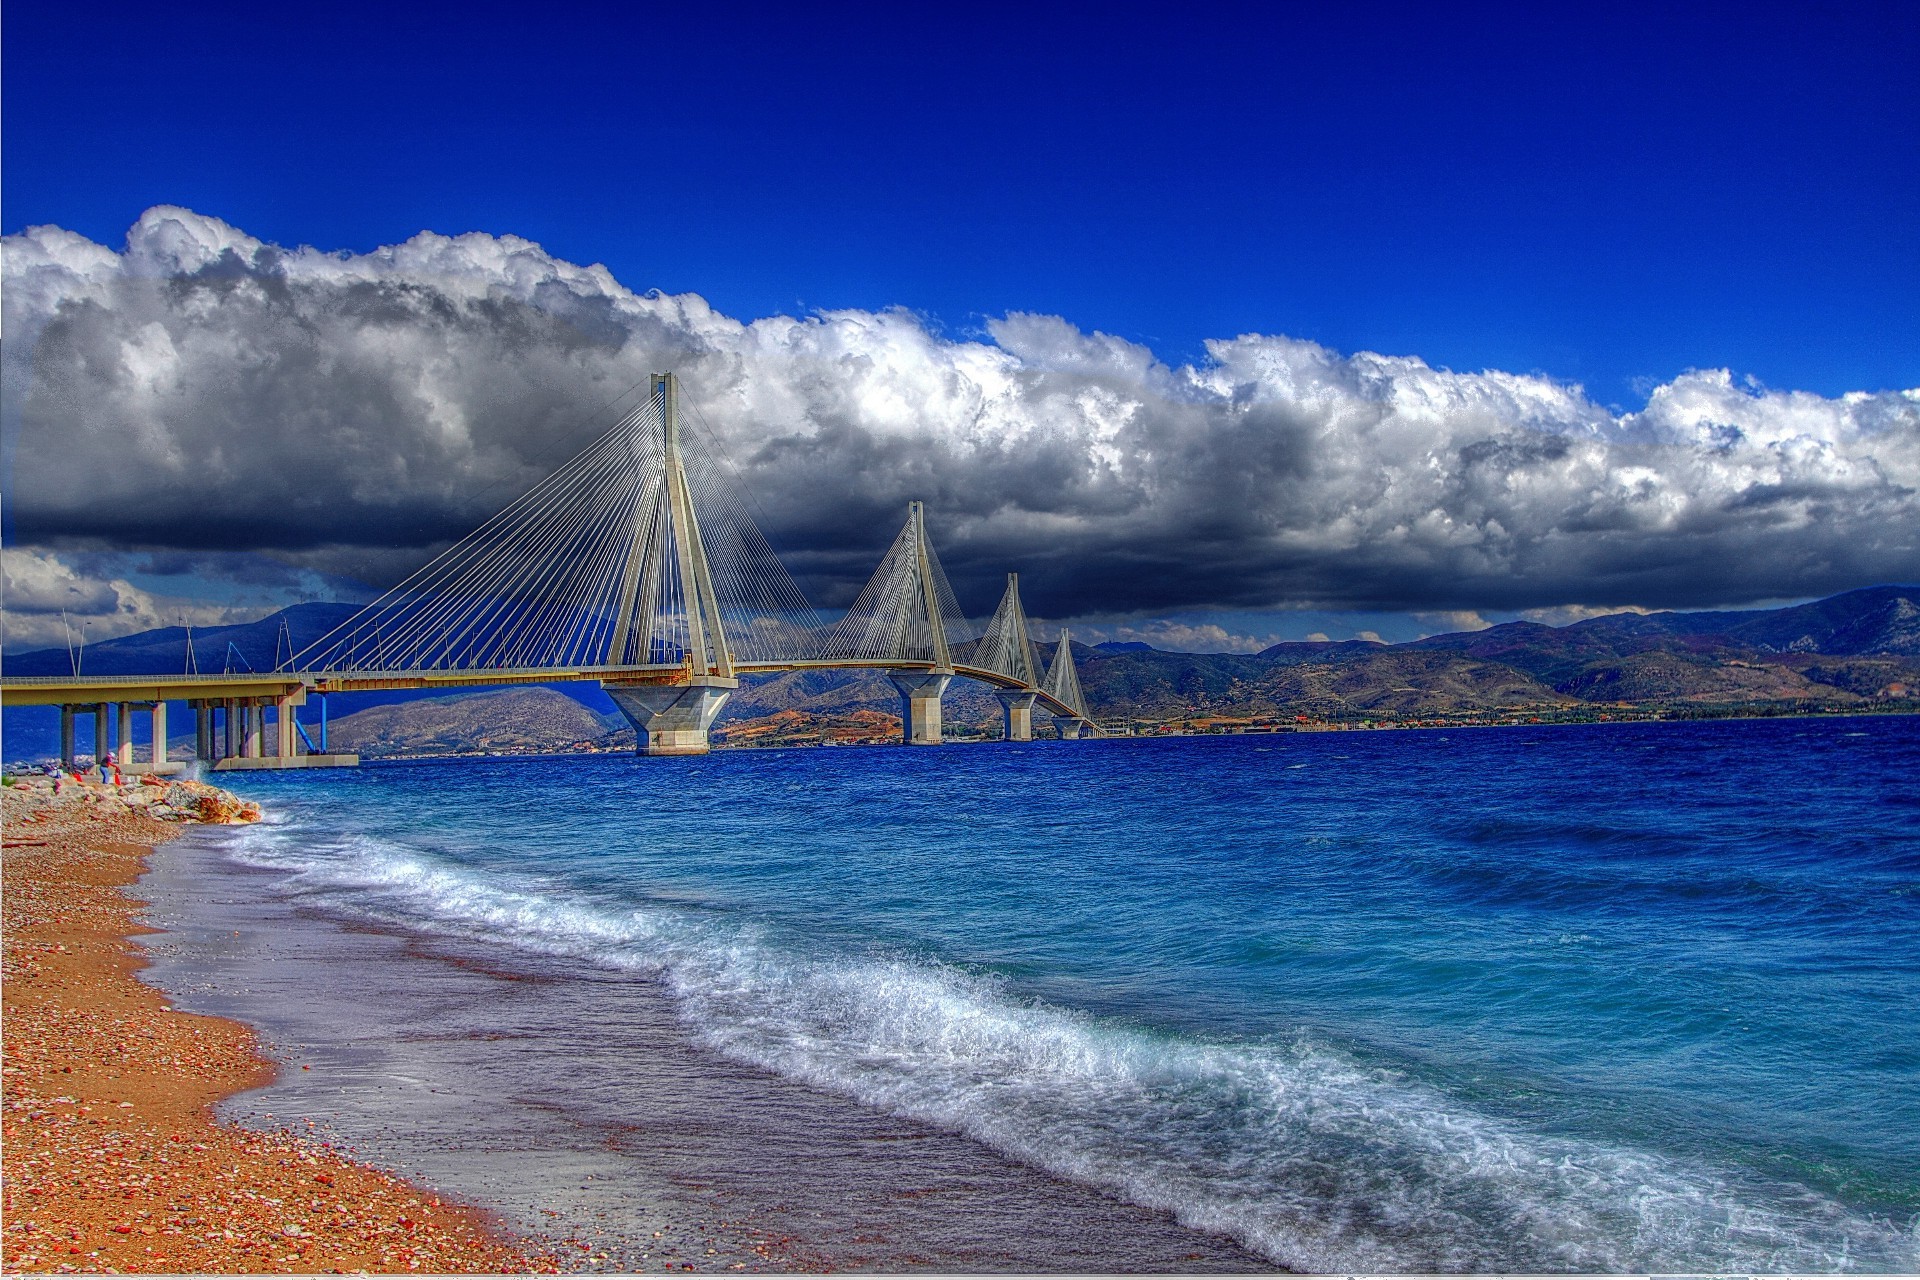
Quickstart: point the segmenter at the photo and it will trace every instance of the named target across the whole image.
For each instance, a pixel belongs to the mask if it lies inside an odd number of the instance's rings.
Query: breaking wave
[[[1920,1270],[1920,1243],[1912,1226],[1861,1214],[1814,1190],[1582,1138],[1537,1133],[1481,1113],[1406,1074],[1370,1066],[1316,1039],[1233,1041],[1184,1038],[1023,998],[993,978],[923,958],[839,953],[723,912],[592,894],[554,880],[481,871],[394,841],[276,822],[235,834],[229,850],[245,861],[287,872],[286,888],[318,906],[355,917],[643,975],[667,988],[696,1040],[721,1053],[871,1106],[967,1135],[1028,1164],[1172,1213],[1188,1226],[1229,1234],[1285,1267],[1307,1271],[1755,1271]]]

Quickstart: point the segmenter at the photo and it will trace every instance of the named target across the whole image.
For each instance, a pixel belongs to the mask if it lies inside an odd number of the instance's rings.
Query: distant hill
[[[288,653],[289,640],[295,653],[355,613],[360,606],[333,602],[298,604],[250,623],[192,629],[191,637],[194,666],[189,668],[188,631],[182,627],[162,628],[89,644],[72,656],[64,647],[6,655],[5,674],[20,676],[62,676],[72,674],[76,656],[83,674],[112,675],[184,674],[192,668],[207,674],[230,671],[272,671]]]
[[[1854,591],[1812,603],[1752,615],[1728,627],[1723,634],[1729,640],[1767,652],[1842,655],[1920,655],[1920,588],[1885,586]],[[1654,616],[1684,620],[1688,615],[1671,614]],[[1702,634],[1689,628],[1683,634]]]
[[[370,708],[337,718],[330,723],[329,748],[370,757],[486,751],[493,753],[536,753],[561,751],[593,743],[628,727],[621,718],[597,714],[566,695],[544,687],[521,687],[427,698]]]
[[[1839,656],[1920,656],[1920,586],[1881,586],[1852,591],[1814,602],[1773,610],[1693,613],[1611,614],[1554,629],[1533,623],[1512,623],[1478,632],[1432,637],[1414,643],[1428,647],[1458,647],[1462,642],[1482,652],[1490,642],[1565,652],[1581,649],[1592,654],[1607,651],[1623,655],[1668,641],[1706,641],[1765,654],[1818,653]]]
[[[801,711],[829,717],[856,712],[898,715],[899,693],[883,672],[870,670],[813,670],[743,678],[741,688],[729,699],[719,724],[751,720],[786,711]],[[999,722],[1001,706],[991,690],[973,681],[955,680],[943,700],[943,717],[949,724]]]
[[[1617,709],[1701,713],[1879,709],[1920,711],[1920,586],[1878,586],[1777,610],[1605,615],[1559,628],[1525,621],[1391,645],[1367,641],[1282,643],[1254,655],[1163,652],[1137,641],[1073,647],[1083,687],[1096,718],[1179,719],[1211,716],[1394,722],[1523,716],[1575,717]],[[583,743],[632,742],[632,730],[592,683],[456,694],[409,691],[334,697],[329,744],[371,756],[466,751],[552,751]],[[898,694],[882,672],[806,671],[746,679],[715,728],[735,727],[740,742],[863,735],[899,710]],[[252,623],[193,631],[200,670],[272,669],[290,639],[297,650],[351,614],[352,604],[300,605]],[[173,673],[186,667],[185,630],[168,628],[90,645],[82,669],[103,674]],[[26,759],[53,751],[53,710],[21,707],[6,714],[7,755]],[[943,708],[951,725],[997,726],[1001,709],[990,688],[956,679]],[[63,648],[8,656],[9,674],[66,674],[70,657]]]
[[[1920,587],[1882,585],[1778,610],[1606,615],[1559,628],[1525,621],[1394,645],[1358,641],[1281,643],[1254,655],[1203,655],[1101,646],[1083,653],[1081,681],[1096,715],[1168,718],[1199,715],[1298,716],[1329,720],[1441,718],[1521,710],[1556,713],[1587,705],[1681,708],[1738,707],[1835,710],[1883,704],[1920,706]]]

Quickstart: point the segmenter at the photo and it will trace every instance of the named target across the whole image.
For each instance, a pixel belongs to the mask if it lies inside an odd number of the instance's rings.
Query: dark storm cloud
[[[1617,418],[1570,386],[1541,377],[1434,370],[1417,359],[1338,354],[1307,342],[1256,335],[1212,343],[1205,365],[1168,367],[1143,348],[1047,317],[1013,315],[990,326],[990,341],[951,341],[903,312],[842,312],[741,324],[692,297],[643,296],[514,238],[427,236],[358,257],[278,249],[201,215],[162,207],[142,217],[121,254],[50,227],[5,241],[6,376],[14,545],[41,550],[261,550],[313,571],[390,581],[491,513],[591,438],[595,410],[656,369],[672,368],[763,510],[767,534],[823,605],[846,602],[917,497],[928,502],[937,541],[967,605],[989,608],[1005,569],[1020,569],[1032,611],[1052,617],[1197,608],[1522,609],[1568,604],[1698,605],[1806,595],[1920,573],[1920,391],[1829,398],[1740,387],[1725,371],[1688,373],[1655,390],[1645,411]]]

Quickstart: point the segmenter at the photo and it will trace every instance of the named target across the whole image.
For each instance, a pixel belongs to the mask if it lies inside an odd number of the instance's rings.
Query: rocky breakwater
[[[131,816],[152,818],[163,822],[225,825],[257,822],[263,817],[259,806],[224,789],[197,781],[168,779],[146,776],[119,785],[61,778],[57,789],[52,775],[32,775],[12,779],[4,794],[4,819],[11,830],[54,822],[64,825],[76,820],[101,819]]]

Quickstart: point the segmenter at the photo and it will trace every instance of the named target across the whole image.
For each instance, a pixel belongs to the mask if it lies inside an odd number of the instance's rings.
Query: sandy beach
[[[247,1026],[179,1011],[133,975],[143,966],[137,902],[122,891],[137,879],[152,848],[179,835],[184,821],[257,818],[226,792],[191,785],[66,786],[56,799],[46,778],[29,778],[4,791],[4,938],[4,1266],[11,1272],[553,1272],[559,1260],[544,1247],[514,1238],[484,1214],[377,1171],[293,1127],[260,1133],[217,1122],[211,1109],[218,1100],[272,1080],[275,1071]]]
[[[290,909],[222,850],[255,834],[240,800],[209,787],[69,787],[56,805],[43,778],[5,791],[5,1263],[8,1271],[297,1272],[817,1271],[846,1269],[1251,1271],[1273,1268],[1226,1239],[1182,1228],[1168,1216],[1013,1162],[972,1140],[855,1104],[696,1047],[657,984],[544,971],[451,941],[338,923]],[[179,818],[204,811],[216,823],[188,827]]]

